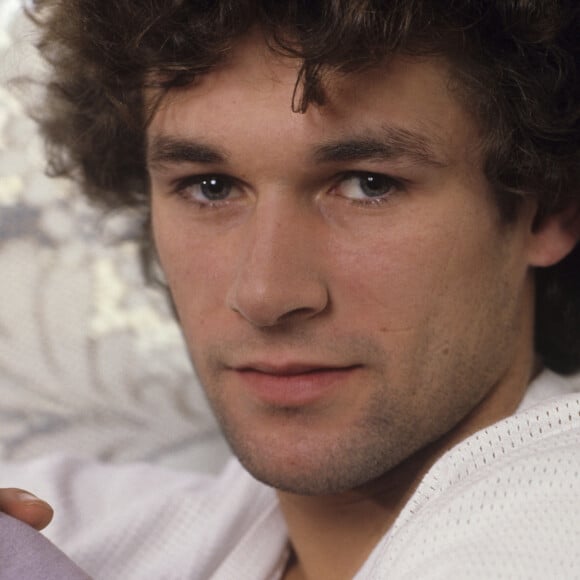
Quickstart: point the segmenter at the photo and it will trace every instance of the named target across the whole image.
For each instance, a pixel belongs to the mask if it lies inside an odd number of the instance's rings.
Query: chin
[[[231,444],[233,451],[247,471],[258,480],[280,491],[301,495],[313,496],[338,494],[362,487],[379,478],[398,464],[406,455],[392,454],[385,447],[356,445],[356,441],[335,440],[330,442],[323,437],[309,441],[303,440],[296,444],[268,445],[251,445],[246,438],[243,445]]]

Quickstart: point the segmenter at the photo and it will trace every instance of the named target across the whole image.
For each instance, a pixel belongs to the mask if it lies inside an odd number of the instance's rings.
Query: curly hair
[[[51,67],[46,113],[40,121],[48,146],[50,173],[79,179],[87,197],[109,208],[133,206],[148,211],[149,187],[145,156],[145,130],[150,113],[144,104],[144,89],[156,79],[157,87],[165,90],[190,83],[226,59],[237,40],[258,24],[273,50],[299,60],[300,66],[292,108],[302,112],[311,104],[324,104],[324,74],[328,71],[355,71],[378,64],[395,54],[444,56],[453,64],[454,88],[481,128],[486,173],[502,217],[507,223],[515,218],[521,197],[531,197],[539,203],[538,224],[544,217],[580,203],[580,79],[579,75],[580,3],[574,0],[277,0],[36,0],[34,18],[41,30],[39,47]],[[536,271],[536,348],[547,366],[563,374],[580,369],[580,246],[558,265]]]

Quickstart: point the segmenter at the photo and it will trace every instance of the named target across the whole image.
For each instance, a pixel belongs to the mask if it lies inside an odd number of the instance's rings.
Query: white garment
[[[580,399],[578,379],[568,381],[546,371],[531,386],[518,413],[464,440],[433,465],[387,535],[382,539],[357,575],[355,580],[492,579],[520,579],[557,580],[580,579]],[[273,490],[257,482],[233,459],[219,478],[175,472],[144,464],[108,465],[67,457],[51,457],[21,464],[2,465],[0,487],[19,486],[37,493],[55,507],[56,516],[46,535],[97,580],[155,580],[269,580],[279,578],[287,556],[286,528]],[[536,404],[544,394],[557,397]]]

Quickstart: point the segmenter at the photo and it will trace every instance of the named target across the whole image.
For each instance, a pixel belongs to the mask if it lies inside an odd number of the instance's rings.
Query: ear
[[[580,204],[575,204],[560,212],[549,215],[535,220],[530,236],[530,242],[528,248],[528,260],[530,266],[541,267],[551,266],[559,262],[572,251],[580,239]]]

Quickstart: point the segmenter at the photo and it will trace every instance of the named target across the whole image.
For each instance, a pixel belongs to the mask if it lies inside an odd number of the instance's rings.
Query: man
[[[469,2],[183,2],[177,1],[96,3],[49,0],[39,2],[44,51],[54,66],[51,108],[43,127],[53,149],[52,167],[79,179],[88,195],[110,207],[139,204],[150,217],[154,242],[198,376],[237,458],[214,483],[140,466],[105,467],[59,458],[28,466],[27,481],[50,479],[61,524],[54,537],[86,571],[99,577],[242,578],[562,578],[580,575],[579,475],[580,402],[574,385],[546,369],[569,373],[580,368],[579,237],[580,118],[579,53],[580,9],[574,1]],[[84,489],[99,512],[91,518],[78,511]]]

